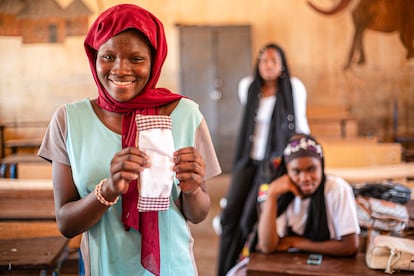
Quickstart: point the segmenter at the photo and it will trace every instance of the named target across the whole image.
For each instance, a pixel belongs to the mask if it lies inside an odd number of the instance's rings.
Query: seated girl
[[[258,224],[258,243],[256,249],[266,253],[295,250],[338,256],[352,256],[358,252],[360,227],[357,220],[355,200],[352,189],[346,181],[336,176],[326,175],[324,171],[324,159],[322,147],[314,138],[308,135],[299,134],[292,137],[285,148],[283,156],[274,179],[269,185],[266,198],[261,205],[261,212]]]

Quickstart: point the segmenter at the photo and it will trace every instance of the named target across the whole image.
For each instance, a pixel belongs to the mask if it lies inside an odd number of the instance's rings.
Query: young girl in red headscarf
[[[192,248],[192,237],[186,222],[198,223],[205,219],[210,206],[210,199],[205,186],[205,180],[221,172],[206,123],[196,103],[164,88],[156,87],[167,52],[167,45],[162,24],[154,15],[136,5],[122,4],[110,8],[102,13],[91,26],[84,43],[92,73],[98,89],[98,98],[87,99],[64,105],[56,111],[52,119],[39,152],[40,156],[52,162],[56,217],[59,229],[68,239],[83,232],[81,250],[87,275],[197,275]],[[137,207],[142,185],[142,173],[158,165],[145,150],[137,148],[137,116],[167,116],[170,123],[174,150],[172,155],[171,182],[167,209],[160,211],[138,211]],[[161,141],[157,148],[161,149],[165,146]]]

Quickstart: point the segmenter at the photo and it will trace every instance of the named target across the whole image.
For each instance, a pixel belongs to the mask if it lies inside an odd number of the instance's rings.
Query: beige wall
[[[164,24],[170,51],[158,86],[167,86],[179,93],[179,72],[178,31],[175,24],[221,25],[226,24],[248,24],[252,25],[253,57],[263,44],[272,41],[278,43],[285,49],[292,73],[302,79],[308,90],[308,105],[347,105],[360,121],[360,134],[384,136],[391,134],[392,99],[399,98],[402,118],[401,129],[410,126],[413,131],[414,113],[414,60],[407,61],[405,57],[406,53],[396,33],[387,34],[371,31],[366,32],[364,40],[367,62],[363,67],[354,66],[350,71],[343,70],[352,38],[353,28],[350,12],[351,7],[339,14],[329,17],[318,14],[309,8],[306,0],[180,0],[100,1],[84,0],[93,11],[98,12],[98,2],[103,2],[105,8],[120,2],[138,3],[155,14]],[[21,44],[21,38],[13,37],[0,37],[0,121],[17,120],[48,120],[56,108],[61,104],[86,97],[95,97],[96,91],[83,48],[83,37],[67,38],[64,44],[53,45],[41,44]],[[67,5],[71,0],[60,0],[61,5]],[[319,0],[320,4],[329,1]]]

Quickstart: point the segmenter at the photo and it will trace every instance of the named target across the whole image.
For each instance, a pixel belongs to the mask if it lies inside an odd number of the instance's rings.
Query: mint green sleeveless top
[[[103,179],[109,177],[110,162],[115,153],[121,150],[121,136],[108,129],[97,117],[92,108],[89,99],[66,105],[67,119],[67,133],[66,146],[72,170],[74,182],[82,198],[94,191],[95,186]],[[98,223],[87,231],[91,274],[95,276],[148,275],[153,275],[142,267],[140,260],[141,240],[140,233],[132,229],[125,232],[121,219],[122,204],[120,199],[117,204],[109,208]],[[161,275],[178,275],[182,276],[189,275],[198,275],[193,255],[193,239],[186,221],[174,203],[179,193],[176,180],[174,180],[170,202],[170,209],[159,213]],[[182,99],[171,115],[173,126],[172,130],[175,149],[194,145],[195,133],[203,117],[199,111],[197,104],[187,99]]]

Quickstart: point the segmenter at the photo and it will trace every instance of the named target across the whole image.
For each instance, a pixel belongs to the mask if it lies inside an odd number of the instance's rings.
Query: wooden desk
[[[384,275],[384,270],[373,270],[368,268],[365,263],[365,256],[363,253],[359,253],[355,258],[344,258],[346,257],[337,258],[328,256],[324,256],[321,265],[310,265],[306,264],[307,259],[309,254],[303,253],[284,253],[278,253],[267,255],[259,253],[252,253],[247,268],[247,276],[254,276],[277,275],[325,275],[336,276],[359,275],[363,276],[380,275]],[[399,272],[398,275],[413,275],[413,271],[409,272]]]
[[[328,116],[330,117],[319,117],[321,118],[313,117],[308,117],[309,126],[312,132],[317,137],[356,137],[358,134],[358,120],[352,116],[340,117]]]
[[[23,195],[29,191],[51,191],[53,190],[52,179],[0,179],[0,194],[3,193],[8,193],[12,191],[21,192],[22,194]]]
[[[52,182],[51,180],[26,180],[0,179],[0,221],[47,221],[55,221],[55,215]]]
[[[414,178],[414,162],[410,162],[408,163],[403,163],[391,165],[366,166],[364,167],[345,167],[343,168],[327,167],[326,170],[327,173],[332,174],[339,176],[343,178],[352,184],[363,183],[369,181],[394,180],[406,180],[410,178]]]
[[[351,141],[349,142],[344,141],[340,142],[331,142],[325,141],[322,145],[325,158],[325,164],[327,168],[358,167],[393,165],[400,164],[402,161],[402,148],[400,143],[384,143],[360,142],[356,143]]]
[[[0,122],[0,159],[6,156],[5,148],[11,148],[14,153],[20,148],[37,147],[40,143],[40,138],[32,139],[28,139],[26,138],[15,140],[8,142],[6,140],[6,135],[5,134],[6,130],[11,129],[15,130],[24,128],[25,129],[46,129],[48,125],[48,121],[27,121],[23,122]]]
[[[36,151],[40,146],[44,132],[48,125],[48,121],[28,121],[24,122],[0,122],[0,178],[8,177],[17,178],[17,165],[24,163],[34,163],[45,162],[36,156]],[[23,153],[19,149],[26,149]]]
[[[356,137],[358,134],[358,121],[356,117],[351,113],[347,107],[343,106],[309,106],[307,109],[307,116],[310,128],[313,134],[317,137],[338,137],[336,138],[343,137],[341,138],[350,137]]]
[[[0,240],[0,275],[13,275],[13,271],[17,272],[20,271],[39,271],[41,275],[51,275],[55,272],[59,271],[61,263],[66,256],[65,249],[69,240],[63,237],[42,237],[40,238],[28,238],[20,239]]]
[[[38,221],[44,220],[49,221],[55,221],[54,200],[45,198],[41,199],[23,198],[14,198],[10,199],[0,199],[0,221],[29,221],[33,220]]]
[[[36,138],[32,138],[34,139],[11,139],[4,142],[5,149],[6,148],[10,148],[12,154],[16,154],[19,148],[33,148],[31,149],[39,148],[41,144],[42,140],[43,139]]]
[[[75,252],[79,249],[81,234],[69,240],[63,238],[57,226],[55,215],[52,179],[0,179],[0,243],[10,240],[24,240],[25,243],[31,244],[32,250],[42,254],[45,246],[48,245],[48,241],[55,241],[59,242],[62,238],[66,240],[65,246],[71,252]],[[28,262],[32,267],[37,263],[36,259],[30,259],[28,255]],[[36,238],[41,238],[46,239],[40,244]],[[27,274],[17,274],[20,275],[29,275]],[[0,268],[0,276],[1,272],[2,268]],[[66,256],[61,255],[62,258]]]
[[[372,136],[364,136],[344,137],[326,137],[322,136],[321,138],[317,137],[317,140],[323,145],[330,143],[335,143],[350,144],[348,143],[357,144],[366,144],[379,143],[379,141],[378,137]]]
[[[17,153],[6,156],[5,158],[0,159],[0,178],[17,178],[21,176],[18,172],[18,165],[21,166],[24,164],[34,164],[43,165],[45,168],[48,167],[51,169],[51,163],[47,162],[47,161],[40,157],[35,153],[30,154],[26,153]],[[38,174],[37,172],[33,174]]]

